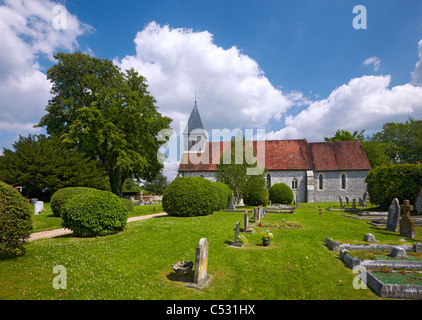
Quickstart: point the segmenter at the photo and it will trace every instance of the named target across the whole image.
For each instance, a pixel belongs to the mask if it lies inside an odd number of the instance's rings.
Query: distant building
[[[360,199],[366,191],[365,179],[371,167],[360,141],[309,142],[305,139],[300,140],[265,140],[265,166],[268,170],[265,177],[269,186],[281,182],[290,186],[298,202],[338,202],[339,196]],[[204,130],[195,101],[195,106],[189,119],[187,127],[184,132],[186,149],[183,154],[178,170],[179,176],[201,176],[212,181],[216,181],[216,166],[224,149],[231,143],[215,142],[205,142],[206,133],[200,133]],[[197,135],[190,135],[195,131]],[[192,153],[197,153],[193,158]],[[199,144],[195,148],[195,143]]]

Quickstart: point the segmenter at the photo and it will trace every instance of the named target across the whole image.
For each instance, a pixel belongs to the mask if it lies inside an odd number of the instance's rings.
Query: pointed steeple
[[[198,110],[196,98],[195,96],[195,104],[193,109],[191,113],[189,118],[188,123],[183,132],[183,134],[190,134],[193,130],[198,129],[204,130],[203,124]]]

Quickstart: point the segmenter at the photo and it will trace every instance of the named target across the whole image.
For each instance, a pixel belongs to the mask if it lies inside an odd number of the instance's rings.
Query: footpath
[[[42,239],[60,236],[73,233],[71,229],[60,228],[62,229],[58,229],[47,231],[35,232],[31,234],[28,240],[28,241],[32,241]],[[159,217],[167,216],[167,213],[163,212],[159,213],[141,216],[132,217],[128,218],[127,222],[129,223],[130,222],[142,220]]]

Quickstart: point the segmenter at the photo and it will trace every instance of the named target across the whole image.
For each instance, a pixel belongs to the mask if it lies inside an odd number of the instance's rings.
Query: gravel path
[[[31,234],[28,240],[29,241],[33,241],[35,240],[49,238],[64,235],[73,233],[72,232],[72,230],[71,230],[63,228],[61,229],[57,229],[49,231],[36,232]],[[128,218],[128,222],[143,220],[147,219],[152,218],[167,216],[167,213],[157,213],[155,214],[147,215]]]

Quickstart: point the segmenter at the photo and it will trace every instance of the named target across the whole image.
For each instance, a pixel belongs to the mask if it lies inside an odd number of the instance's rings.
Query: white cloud
[[[337,129],[342,129],[352,131],[365,129],[367,134],[381,129],[383,124],[387,122],[399,122],[407,120],[409,115],[418,118],[422,118],[422,88],[407,84],[388,88],[391,81],[391,76],[364,76],[359,78],[355,78],[332,91],[328,98],[313,102],[309,107],[294,117],[287,117],[285,123],[286,127],[278,131],[274,131],[267,134],[267,139],[287,139],[306,138],[312,141],[322,141],[324,137],[334,135]]]
[[[368,65],[373,65],[373,70],[377,72],[380,66],[381,61],[378,57],[374,56],[369,58],[368,58],[362,63],[365,65],[370,66]]]
[[[59,50],[66,50],[71,51],[78,48],[77,37],[87,32],[93,31],[91,27],[79,21],[77,17],[67,12],[66,29],[62,30],[53,28],[53,21],[55,17],[52,10],[57,3],[47,0],[24,0],[20,1],[6,0],[0,7],[0,34],[1,39],[0,62],[0,123],[8,123],[17,130],[23,126],[27,128],[29,124],[37,123],[44,113],[44,109],[48,102],[51,85],[38,62],[41,55],[53,61],[53,54]],[[38,132],[33,129],[29,132]]]
[[[148,80],[149,89],[151,93],[157,100],[161,112],[174,120],[172,125],[177,131],[180,121],[186,121],[193,107],[194,101],[194,92],[199,93],[198,106],[206,129],[219,128],[252,128],[264,126],[272,116],[277,119],[296,103],[303,100],[301,93],[288,94],[273,86],[266,77],[256,61],[244,54],[236,46],[225,50],[213,43],[213,35],[206,31],[196,33],[189,29],[172,29],[168,26],[161,26],[154,22],[150,22],[145,28],[137,34],[134,40],[136,51],[136,55],[113,61],[124,69],[134,68]]]
[[[412,79],[411,83],[415,85],[422,86],[422,40],[420,40],[418,44],[418,55],[419,59],[416,64],[415,67],[415,68],[411,73]]]

